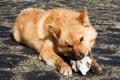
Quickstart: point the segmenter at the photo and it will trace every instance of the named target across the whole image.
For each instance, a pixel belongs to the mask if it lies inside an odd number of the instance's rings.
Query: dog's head
[[[70,57],[71,58],[75,60],[81,59],[85,56],[90,56],[92,47],[93,47],[95,40],[97,36],[97,32],[96,31],[92,26],[89,21],[87,14],[87,11],[85,7],[83,10],[79,16],[78,16],[74,19],[72,20],[68,23],[63,23],[65,24],[69,24],[69,26],[64,28],[65,27],[60,28],[62,27],[59,28],[57,27],[51,30],[55,37],[57,38],[58,35],[58,45],[57,43],[58,51],[59,51],[63,54]]]

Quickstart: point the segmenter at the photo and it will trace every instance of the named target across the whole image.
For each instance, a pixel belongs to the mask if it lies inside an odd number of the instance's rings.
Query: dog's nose
[[[84,59],[85,54],[84,56],[84,53],[80,53],[78,57],[78,58],[80,61],[83,57]]]

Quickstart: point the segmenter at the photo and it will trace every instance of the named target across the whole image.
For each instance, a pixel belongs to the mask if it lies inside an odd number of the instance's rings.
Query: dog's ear
[[[87,8],[85,6],[78,18],[80,22],[83,26],[86,26],[89,22],[88,16],[87,13]]]
[[[61,29],[58,27],[50,26],[49,24],[48,28],[49,26],[49,30],[52,35],[55,39],[59,39],[61,33]]]

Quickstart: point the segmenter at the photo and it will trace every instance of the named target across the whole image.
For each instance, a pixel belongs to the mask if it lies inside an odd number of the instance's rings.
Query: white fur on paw
[[[66,76],[68,76],[72,75],[72,71],[70,67],[64,66],[66,67],[62,67],[60,70],[60,73]]]

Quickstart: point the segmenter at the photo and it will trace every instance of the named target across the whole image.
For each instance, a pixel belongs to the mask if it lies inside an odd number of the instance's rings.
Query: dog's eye
[[[73,46],[68,44],[67,47],[69,48],[73,48]]]
[[[84,37],[81,37],[80,40],[81,43],[84,39]]]

